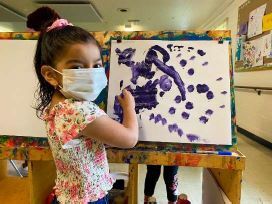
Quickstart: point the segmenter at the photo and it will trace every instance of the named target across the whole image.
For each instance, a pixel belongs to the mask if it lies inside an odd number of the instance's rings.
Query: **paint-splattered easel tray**
[[[99,42],[102,46],[103,50],[102,49],[103,58],[106,70],[109,77],[109,59],[111,43],[111,40],[171,40],[175,41],[186,40],[226,40],[230,41],[230,31],[213,31],[201,32],[179,31],[155,31],[133,32],[123,32],[114,31],[110,32],[91,32]],[[184,144],[178,144],[141,142],[136,148],[148,149],[153,149],[156,147],[160,151],[166,150],[179,151],[192,151],[197,149],[206,150],[220,150],[225,149],[234,148],[237,143],[235,120],[234,92],[233,87],[232,66],[230,70],[231,82],[231,107],[232,129],[232,145],[225,145],[221,146],[215,145]],[[40,33],[0,33],[0,39],[23,40],[36,40]],[[97,101],[97,102],[101,107],[105,108],[107,101],[107,91],[106,89]]]

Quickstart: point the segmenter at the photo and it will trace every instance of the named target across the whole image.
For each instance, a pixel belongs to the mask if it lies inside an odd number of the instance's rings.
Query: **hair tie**
[[[68,26],[73,26],[73,24],[68,22],[66,19],[57,19],[57,20],[53,22],[53,24],[46,29],[46,33],[47,32],[55,28],[59,28],[60,26],[60,28]]]

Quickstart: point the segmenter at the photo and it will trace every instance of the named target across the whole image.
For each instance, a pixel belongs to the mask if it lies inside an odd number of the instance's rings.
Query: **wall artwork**
[[[210,144],[220,144],[231,145],[232,131],[231,133],[230,74],[230,61],[229,42],[225,41],[221,43],[215,40],[182,41],[152,40],[123,40],[119,42],[112,40],[111,45],[109,86],[107,110],[109,115],[116,120],[122,122],[122,110],[118,102],[117,97],[122,91],[125,88],[131,92],[135,99],[136,105],[136,111],[138,118],[140,129],[140,141],[147,141]]]

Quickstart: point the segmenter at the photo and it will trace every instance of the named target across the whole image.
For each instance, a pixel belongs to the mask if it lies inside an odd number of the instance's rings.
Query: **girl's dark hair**
[[[37,77],[39,81],[38,88],[36,92],[37,106],[35,107],[37,116],[40,118],[44,110],[50,103],[52,99],[53,95],[55,91],[55,88],[45,80],[41,73],[41,69],[42,65],[47,65],[55,67],[56,63],[57,56],[60,56],[67,47],[77,43],[94,43],[101,50],[100,46],[93,36],[87,31],[79,27],[75,26],[71,26],[67,25],[69,26],[55,28],[47,32],[45,31],[46,27],[41,32],[37,44],[36,51],[34,59],[34,65]],[[51,24],[47,24],[49,27],[53,22]]]

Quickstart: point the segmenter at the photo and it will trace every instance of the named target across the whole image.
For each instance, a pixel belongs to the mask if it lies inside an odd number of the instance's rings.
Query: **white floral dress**
[[[96,119],[96,118],[107,114],[92,102],[82,101],[77,101],[73,99],[67,99],[63,102],[61,102],[54,106],[50,111],[46,110],[44,114],[44,118],[50,146],[55,162],[57,174],[56,184],[55,188],[58,201],[62,204],[82,204],[97,200],[104,197],[111,188],[114,181],[110,174],[104,145],[99,141],[93,139],[80,136],[80,132],[90,123]]]

